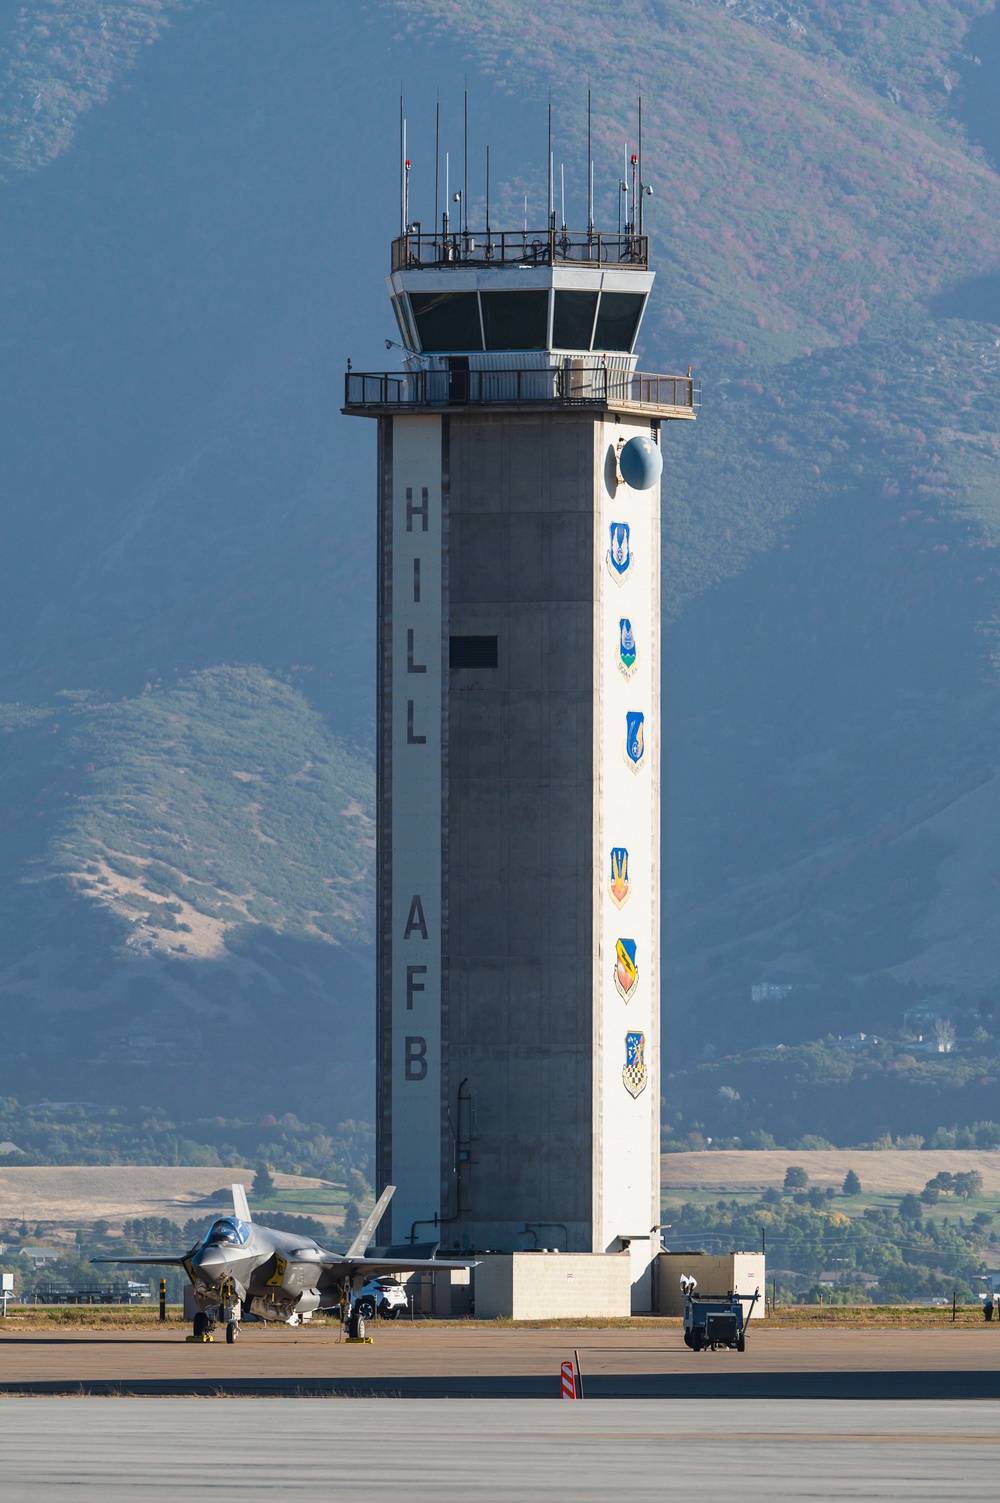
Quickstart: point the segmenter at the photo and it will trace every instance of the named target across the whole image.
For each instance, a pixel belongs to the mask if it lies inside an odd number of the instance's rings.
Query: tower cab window
[[[416,334],[409,316],[409,310],[405,295],[398,295],[391,299],[404,348],[412,350],[417,348]]]
[[[477,294],[473,292],[448,292],[426,293],[410,292],[410,304],[423,352],[478,351],[482,349],[482,341]]]
[[[486,350],[539,350],[547,347],[548,293],[545,289],[520,291],[485,291],[480,294]]]
[[[429,353],[469,354],[483,351],[539,351],[548,348],[549,291],[542,289],[518,290],[412,292],[394,297],[393,303],[405,347]],[[552,347],[558,350],[632,352],[645,302],[645,293],[557,289],[554,298]]]
[[[635,340],[645,297],[644,293],[619,293],[604,291],[601,296],[601,302],[594,337],[593,349],[598,350],[630,352]]]
[[[556,290],[555,297],[553,336],[553,346],[557,349],[590,350],[599,293],[595,292],[572,290]]]

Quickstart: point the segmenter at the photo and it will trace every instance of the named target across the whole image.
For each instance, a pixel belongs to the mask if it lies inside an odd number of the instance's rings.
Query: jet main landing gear
[[[197,1311],[193,1320],[193,1335],[186,1339],[202,1342],[209,1342],[213,1340],[212,1332],[215,1328],[215,1321],[209,1314],[203,1311]]]

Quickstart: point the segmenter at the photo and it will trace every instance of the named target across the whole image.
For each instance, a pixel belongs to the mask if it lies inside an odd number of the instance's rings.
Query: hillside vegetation
[[[6,31],[0,62],[0,175],[39,170],[68,148],[74,138],[78,117],[94,105],[107,103],[110,88],[123,72],[134,66],[143,47],[154,44],[173,12],[194,0],[47,0],[31,5],[8,0],[0,6],[0,23]]]
[[[150,1070],[167,1070],[175,1103],[193,1109],[212,1076],[218,1045],[241,1035],[294,1077],[297,1103],[342,1119],[366,1114],[367,1092],[354,1076],[355,1051],[370,1049],[371,1016],[358,999],[364,992],[372,921],[373,799],[369,761],[336,740],[299,691],[259,669],[217,668],[116,703],[82,692],[62,694],[50,706],[7,705],[0,712],[7,747],[0,786],[8,854],[21,860],[0,889],[1,987],[8,1044],[0,1069],[5,1088],[23,1094],[32,1081],[63,1096],[80,1097],[80,1064],[91,1072],[86,1090],[134,1105],[150,1096]],[[246,1068],[232,1061],[230,1073],[209,1088],[216,1101],[237,1108],[248,1083]],[[316,1035],[341,1041],[341,1053],[317,1061],[302,1040]],[[255,1098],[288,1109],[288,1079],[254,1090]]]
[[[62,721],[35,723],[34,734],[60,737],[65,771],[72,777],[74,806],[55,838],[51,864],[63,868],[73,885],[149,930],[159,948],[203,955],[218,954],[231,927],[262,922],[279,933],[363,943],[372,941],[374,835],[372,770],[369,761],[338,743],[302,695],[259,669],[215,668],[117,705],[85,703],[79,695]]]

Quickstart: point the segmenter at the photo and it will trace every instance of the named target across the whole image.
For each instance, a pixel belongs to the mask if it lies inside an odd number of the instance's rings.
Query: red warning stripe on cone
[[[574,1366],[573,1361],[562,1361],[560,1374],[561,1394],[562,1399],[577,1399]]]

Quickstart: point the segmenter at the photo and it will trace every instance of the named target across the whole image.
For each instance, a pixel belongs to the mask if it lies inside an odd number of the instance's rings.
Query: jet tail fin
[[[348,1259],[363,1256],[397,1188],[393,1185],[387,1185],[345,1254]]]
[[[245,1187],[241,1184],[232,1184],[231,1189],[235,1216],[249,1225],[252,1220]]]

